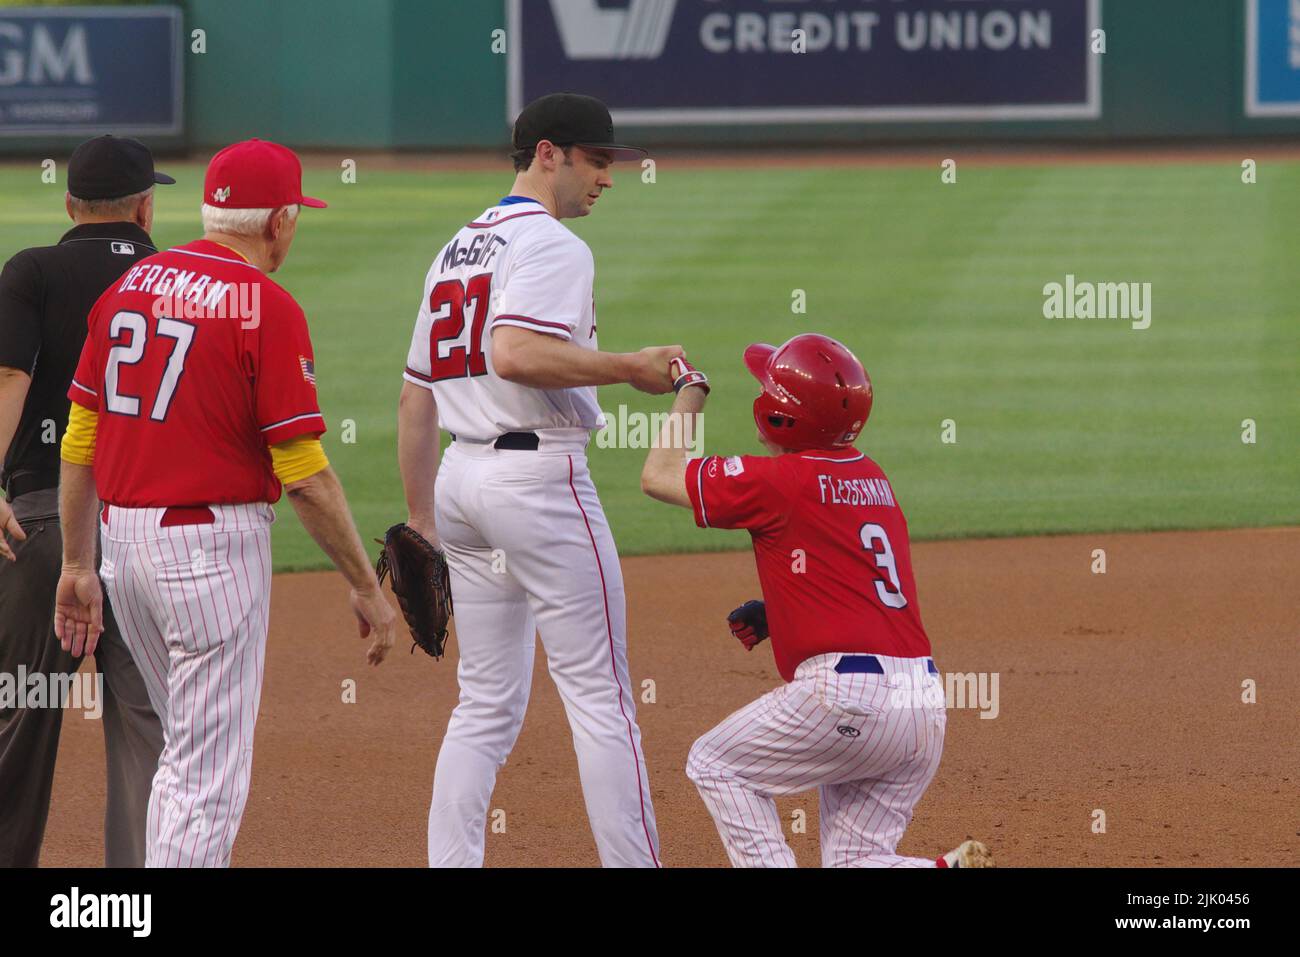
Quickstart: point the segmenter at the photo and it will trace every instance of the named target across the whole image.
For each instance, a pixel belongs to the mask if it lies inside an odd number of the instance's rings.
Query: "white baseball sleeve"
[[[433,319],[429,306],[431,286],[436,276],[438,266],[436,260],[427,275],[420,306],[418,311],[403,378],[407,381],[432,390],[432,374],[431,338]]]
[[[569,340],[591,303],[594,277],[594,260],[587,245],[574,236],[571,241],[531,245],[519,251],[511,264],[497,304],[492,326],[510,325]]]

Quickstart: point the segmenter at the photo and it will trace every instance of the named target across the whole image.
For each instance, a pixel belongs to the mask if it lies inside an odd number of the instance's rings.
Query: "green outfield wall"
[[[207,30],[207,53],[189,58],[189,142],[195,146],[211,146],[258,133],[302,147],[429,148],[494,146],[506,137],[504,57],[490,52],[490,32],[503,24],[500,2],[430,0],[193,0],[186,5],[188,27]]]
[[[502,147],[507,143],[511,53],[538,63],[536,22],[549,15],[551,0],[519,0],[513,16],[509,0],[183,0],[185,122],[183,137],[163,138],[159,145],[204,149],[250,135],[274,138],[301,148],[450,149]],[[924,119],[885,116],[807,123],[768,118],[763,122],[621,122],[638,140],[653,145],[799,144],[1022,139],[1109,140],[1300,135],[1300,102],[1271,110],[1275,115],[1248,116],[1246,108],[1248,24],[1255,19],[1277,65],[1266,80],[1300,88],[1300,38],[1300,23],[1287,0],[1028,0],[999,5],[1013,13],[1036,5],[1055,10],[1063,37],[1070,10],[1087,9],[1105,33],[1105,53],[1095,54],[1098,92],[1090,116]],[[875,11],[883,18],[898,8],[881,0],[833,0],[815,5],[748,0],[658,0],[689,29],[710,10],[728,11],[811,10],[844,17]],[[605,76],[646,67],[645,50],[599,66]],[[50,137],[7,137],[0,144],[6,153],[48,145]],[[629,6],[591,0],[556,0],[591,7],[593,17],[616,16]],[[945,0],[901,0],[953,12],[978,8]],[[667,80],[676,64],[666,55],[658,65]],[[933,82],[937,71],[931,64],[917,79]],[[202,31],[203,52],[195,52],[195,31]],[[707,75],[695,86],[710,86]]]

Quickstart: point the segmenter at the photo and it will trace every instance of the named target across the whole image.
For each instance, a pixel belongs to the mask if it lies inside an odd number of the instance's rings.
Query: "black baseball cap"
[[[155,171],[152,154],[146,146],[137,139],[104,135],[84,142],[73,151],[68,168],[68,192],[74,197],[85,200],[115,199],[142,192],[155,184],[175,184],[175,178]]]
[[[519,114],[514,125],[512,141],[515,150],[533,148],[542,140],[547,140],[558,146],[576,145],[607,151],[617,159],[638,159],[646,155],[646,149],[615,143],[612,117],[605,104],[597,98],[573,93],[554,93],[542,97],[528,104]]]

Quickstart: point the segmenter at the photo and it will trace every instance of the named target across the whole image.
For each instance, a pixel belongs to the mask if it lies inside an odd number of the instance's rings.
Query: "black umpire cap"
[[[155,171],[152,154],[146,146],[137,139],[105,135],[83,142],[73,151],[68,168],[68,192],[76,198],[86,200],[105,200],[128,196],[142,192],[155,184],[175,184],[174,177]]]
[[[554,93],[542,97],[528,104],[517,117],[513,131],[513,146],[515,150],[535,148],[542,139],[562,147],[574,145],[607,151],[617,159],[638,159],[646,155],[647,151],[641,148],[619,144],[614,141],[614,129],[610,112],[604,103],[596,98],[574,93]]]

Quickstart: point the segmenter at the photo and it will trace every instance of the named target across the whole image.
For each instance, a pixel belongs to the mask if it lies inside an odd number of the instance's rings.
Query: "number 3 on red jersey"
[[[483,273],[473,277],[464,284],[459,280],[447,280],[437,283],[430,294],[429,308],[433,321],[430,334],[430,381],[486,375],[488,369],[482,343],[483,333],[488,311],[491,273]],[[466,307],[473,303],[473,314],[468,345],[458,344],[448,348],[445,356],[441,352],[440,343],[458,340],[464,331]]]
[[[860,530],[860,537],[864,548],[873,554],[877,567],[883,571],[888,579],[888,583],[879,579],[874,582],[879,600],[887,607],[897,609],[905,608],[908,602],[902,591],[893,553],[886,531],[881,525],[874,523],[865,523]]]

